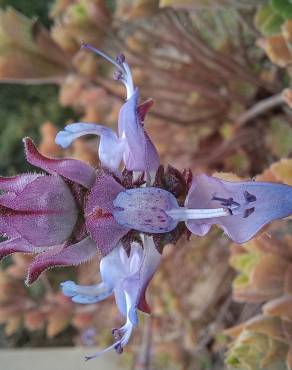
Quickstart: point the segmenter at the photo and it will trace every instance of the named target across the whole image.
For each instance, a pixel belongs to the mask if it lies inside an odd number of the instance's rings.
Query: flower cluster
[[[98,150],[101,167],[97,170],[77,160],[48,158],[39,153],[30,138],[24,139],[27,161],[42,169],[47,174],[25,174],[9,178],[0,178],[0,233],[6,238],[0,245],[0,258],[15,252],[36,253],[36,257],[30,265],[27,278],[27,284],[33,283],[43,271],[51,267],[75,265],[88,261],[99,252],[101,256],[100,269],[102,281],[94,286],[80,286],[71,281],[62,282],[63,293],[77,303],[92,304],[114,295],[119,311],[126,321],[122,327],[113,330],[114,344],[102,351],[88,357],[93,358],[112,348],[121,353],[128,342],[134,327],[138,324],[137,310],[150,312],[145,296],[147,287],[160,263],[163,246],[170,242],[174,243],[184,235],[189,237],[191,233],[200,236],[207,234],[213,224],[218,224],[233,241],[242,243],[250,239],[265,225],[273,220],[285,217],[292,213],[292,187],[282,184],[250,181],[230,182],[202,174],[194,176],[187,170],[181,172],[171,167],[164,169],[159,163],[158,154],[144,127],[144,119],[153,102],[149,100],[139,104],[139,90],[134,87],[130,69],[122,54],[115,61],[89,45],[84,45],[112,63],[116,69],[115,78],[126,86],[127,98],[120,110],[117,134],[109,128],[94,123],[75,123],[67,125],[56,137],[56,143],[66,148],[78,137],[89,134],[94,134],[100,137]]]

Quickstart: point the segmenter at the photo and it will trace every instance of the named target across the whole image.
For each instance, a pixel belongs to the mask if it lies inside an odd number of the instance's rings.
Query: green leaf
[[[266,4],[258,10],[255,16],[255,25],[258,30],[264,35],[268,36],[281,32],[281,27],[284,21],[283,17],[277,13],[275,11],[271,5],[270,4]]]
[[[270,3],[274,11],[282,17],[282,18],[287,19],[291,19],[292,17],[292,5],[290,1],[288,0],[270,0]]]

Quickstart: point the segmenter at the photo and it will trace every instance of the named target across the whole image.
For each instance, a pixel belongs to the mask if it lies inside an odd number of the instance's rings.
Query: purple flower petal
[[[124,148],[124,142],[118,138],[115,132],[109,128],[99,125],[91,123],[74,123],[68,125],[61,131],[57,134],[56,139],[56,143],[64,148],[69,147],[74,140],[82,136],[90,134],[96,135],[100,136],[99,153],[99,158],[103,166],[114,170],[118,169],[123,156]]]
[[[95,172],[93,168],[82,162],[78,160],[72,159],[55,159],[49,158],[44,156],[38,151],[33,142],[30,138],[25,138],[24,141],[26,156],[28,162],[46,171],[47,173],[55,175],[57,174],[67,179],[75,182],[89,189],[93,183],[95,179]]]
[[[7,193],[0,196],[0,214],[1,218],[8,227],[13,230],[30,244],[36,247],[50,246],[62,243],[70,236],[76,224],[78,212],[75,201],[68,187],[60,177],[42,175],[29,182],[25,176],[26,185],[22,184],[22,189],[17,187],[18,193]],[[15,178],[13,178],[11,188],[15,185]],[[12,236],[8,229],[7,236]],[[6,182],[6,189],[10,186]]]
[[[201,209],[204,208],[216,208],[224,206],[230,209],[233,215],[205,220],[189,220],[186,224],[189,229],[196,234],[202,235],[206,233],[212,224],[217,224],[222,227],[229,237],[237,243],[244,243],[253,237],[263,226],[276,219],[287,217],[292,213],[292,187],[283,184],[248,181],[234,182],[225,181],[214,177],[210,177],[202,174],[194,177],[191,188],[186,199],[185,205],[189,208]]]
[[[159,157],[157,151],[145,130],[143,126],[141,118],[138,113],[138,102],[139,92],[137,88],[129,100],[125,102],[121,108],[119,115],[119,135],[121,138],[125,137],[127,143],[124,155],[124,162],[127,169],[135,171],[156,171],[159,166]]]
[[[164,233],[172,230],[177,226],[177,221],[168,216],[165,211],[175,208],[178,208],[178,204],[174,196],[170,193],[162,189],[153,187],[147,187],[143,188],[131,189],[120,192],[114,201],[114,205],[116,208],[113,213],[116,220],[119,224],[132,229],[150,233]]]
[[[87,199],[85,206],[85,211],[86,227],[92,238],[96,243],[99,250],[104,257],[117,245],[119,241],[129,230],[129,228],[119,225],[116,221],[112,214],[114,208],[113,205],[113,201],[120,192],[124,190],[123,186],[118,183],[113,177],[100,171],[97,175],[96,181],[89,193]]]
[[[42,272],[49,268],[60,266],[75,266],[88,261],[94,257],[97,253],[97,249],[95,244],[89,236],[79,242],[65,247],[63,245],[59,245],[51,248],[45,252],[39,255],[34,259],[30,265],[26,282],[28,286],[33,283],[39,276]]]

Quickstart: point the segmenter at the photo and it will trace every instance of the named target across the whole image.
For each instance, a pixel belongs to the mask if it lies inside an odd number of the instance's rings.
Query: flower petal
[[[47,251],[39,255],[34,259],[30,265],[26,282],[29,285],[33,283],[39,276],[42,272],[49,268],[59,266],[69,266],[73,265],[75,266],[88,261],[94,257],[97,253],[97,249],[95,244],[89,236],[79,242],[65,247],[62,245],[56,246],[51,248]]]
[[[105,299],[111,295],[113,290],[103,282],[102,283],[88,286],[77,285],[72,281],[68,281],[61,283],[64,296],[71,297],[73,302],[78,303],[85,304],[89,304],[96,303]]]
[[[149,309],[147,304],[145,300],[145,293],[148,286],[154,274],[157,270],[159,266],[161,259],[161,254],[157,250],[152,237],[145,236],[143,252],[143,258],[139,270],[133,275],[129,278],[124,280],[123,285],[125,292],[129,295],[131,303],[128,314],[129,318],[133,325],[137,325],[137,313],[136,311],[139,306],[146,307]]]
[[[68,125],[61,131],[57,134],[56,139],[56,143],[64,148],[70,146],[73,141],[78,138],[85,135],[91,134],[100,136],[99,153],[99,158],[103,166],[107,167],[114,170],[118,169],[123,156],[123,154],[125,147],[124,141],[119,139],[114,131],[109,128],[97,124],[91,123],[74,123]]]
[[[122,226],[148,233],[163,233],[171,231],[176,227],[177,221],[167,215],[165,211],[175,208],[178,208],[178,204],[174,196],[170,193],[162,189],[153,187],[146,187],[144,188],[130,189],[120,192],[113,203],[116,208],[113,213],[116,220]]]
[[[292,214],[292,187],[286,185],[275,183],[268,183],[251,181],[231,182],[208,176],[202,174],[194,177],[193,182],[185,203],[188,208],[194,208],[198,209],[205,208],[217,208],[223,205],[228,206],[228,201],[232,212],[232,205],[235,204],[233,215],[205,220],[201,220],[187,221],[187,227],[195,234],[198,230],[198,226],[202,228],[203,232],[207,231],[209,226],[213,224],[219,224],[231,239],[238,243],[244,243],[250,239],[265,225],[273,220],[286,217]]]
[[[49,158],[44,156],[38,151],[33,142],[30,138],[25,138],[24,141],[26,156],[28,162],[46,171],[47,173],[55,175],[57,174],[67,179],[75,182],[89,189],[93,183],[95,179],[95,172],[93,168],[82,162],[78,160],[72,159],[55,159]]]
[[[141,118],[137,111],[139,92],[137,88],[129,100],[124,103],[120,110],[119,117],[119,135],[121,138],[125,137],[127,144],[124,156],[124,162],[127,169],[135,171],[147,171],[149,172],[158,170],[159,164],[159,157],[155,147],[150,139],[143,126]]]

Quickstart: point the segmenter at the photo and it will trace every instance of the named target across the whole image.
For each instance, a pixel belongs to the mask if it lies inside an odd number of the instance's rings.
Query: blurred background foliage
[[[77,119],[116,126],[117,116],[124,94],[123,88],[112,79],[112,70],[108,64],[80,47],[82,41],[89,42],[113,56],[123,52],[132,68],[136,85],[140,87],[143,99],[151,97],[157,101],[145,124],[158,148],[163,165],[171,164],[180,169],[191,168],[194,173],[202,171],[229,179],[236,176],[292,184],[292,92],[291,88],[292,40],[292,2],[288,0],[60,0],[50,1],[0,0],[0,171],[3,176],[33,169],[25,163],[21,140],[23,136],[31,136],[45,155],[57,157],[71,156],[98,166],[95,142],[92,138],[78,139],[69,150],[63,151],[53,143],[57,129]],[[144,324],[121,359],[131,369],[200,369],[283,370],[292,368],[292,256],[291,219],[272,225],[254,240],[241,246],[231,245],[227,238],[215,229],[203,239],[193,237],[191,241],[166,248],[162,267],[149,290],[153,311],[151,318],[140,317]],[[111,340],[107,328],[118,325],[119,317],[112,304],[104,303],[87,307],[73,304],[59,293],[58,282],[68,279],[77,279],[82,285],[98,281],[97,260],[79,267],[77,273],[69,269],[50,271],[28,290],[22,286],[30,256],[14,256],[6,261],[0,273],[0,299],[1,345],[10,347],[68,345],[77,344],[106,346]]]

